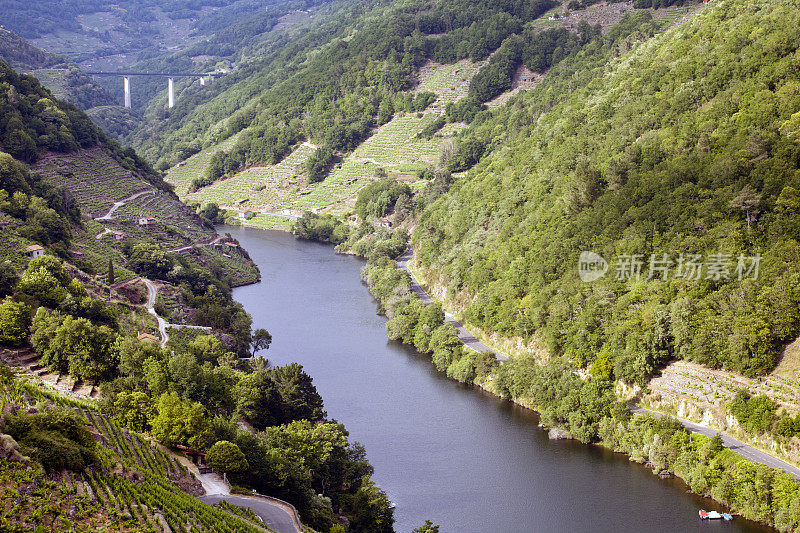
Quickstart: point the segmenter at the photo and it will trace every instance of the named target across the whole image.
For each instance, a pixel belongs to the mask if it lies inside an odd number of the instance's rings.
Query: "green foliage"
[[[149,430],[151,421],[155,416],[155,410],[151,398],[143,392],[139,391],[128,393],[123,391],[118,394],[113,404],[113,411],[116,419],[124,426],[133,431],[142,432]]]
[[[440,525],[434,525],[430,520],[426,520],[423,525],[414,529],[413,533],[438,533]]]
[[[41,355],[41,364],[46,365],[59,372],[66,373],[79,380],[91,381],[112,376],[116,369],[118,358],[116,346],[117,335],[107,326],[96,326],[86,318],[76,318],[71,315],[64,315],[56,311],[52,313],[40,306],[33,319],[31,341],[35,351]]]
[[[206,224],[211,226],[224,223],[225,219],[225,211],[220,209],[217,203],[213,202],[208,202],[198,210],[198,214]]]
[[[243,453],[236,444],[225,440],[221,440],[213,444],[208,450],[206,454],[206,460],[208,465],[215,470],[226,473],[233,473],[245,471],[249,466]]]
[[[27,340],[29,327],[31,323],[31,308],[27,304],[20,302],[16,302],[6,297],[0,304],[0,343],[7,344],[14,346],[19,346]]]
[[[15,267],[8,261],[0,262],[0,297],[4,297],[13,293],[20,278]]]
[[[754,376],[771,369],[783,345],[800,334],[800,278],[796,219],[798,180],[795,164],[800,145],[782,130],[800,105],[795,88],[800,81],[793,63],[798,44],[796,26],[798,12],[791,2],[711,3],[705,13],[641,45],[635,44],[654,34],[656,26],[647,12],[629,16],[603,36],[579,37],[582,50],[553,64],[546,78],[534,89],[517,96],[512,104],[484,116],[461,134],[458,151],[450,162],[450,170],[463,170],[480,161],[421,214],[413,243],[418,261],[452,296],[467,304],[466,319],[484,331],[542,341],[553,355],[566,354],[588,367],[603,350],[613,355],[614,377],[643,384],[666,362],[677,357]],[[731,280],[699,279],[646,279],[649,253],[667,254],[677,263],[679,254],[729,254]],[[575,267],[580,252],[592,249],[612,262],[606,277],[590,284],[579,281]],[[615,255],[644,254],[643,276],[637,281],[616,280]],[[733,270],[740,254],[750,257],[762,254],[759,279],[738,279]],[[759,39],[747,37],[758,27]]]
[[[471,123],[479,112],[486,110],[486,107],[475,97],[468,96],[457,101],[449,104],[446,109],[446,117],[449,122],[458,122]]]
[[[770,430],[776,418],[778,406],[775,402],[765,395],[761,395],[753,397],[745,389],[740,389],[727,407],[730,412],[734,415],[741,426],[747,431],[751,433],[763,433]]]
[[[445,322],[445,315],[440,304],[434,303],[426,307],[412,291],[409,274],[396,269],[396,263],[385,257],[380,257],[369,262],[362,272],[362,277],[373,295],[378,301],[378,311],[389,317],[386,327],[389,338],[413,346],[422,353],[430,354],[433,363],[439,371],[446,372],[448,376],[464,383],[473,383],[478,379],[482,380],[489,376],[497,363],[493,354],[479,354],[465,348],[452,324]]]
[[[343,251],[355,254],[371,261],[376,261],[383,257],[391,259],[397,258],[407,250],[409,239],[408,233],[405,229],[393,230],[380,226],[376,229],[371,223],[364,221],[356,231],[352,231],[347,241],[343,244],[337,247],[337,251]],[[398,197],[398,202],[404,197]]]
[[[355,211],[362,220],[366,220],[373,217],[380,218],[392,212],[399,198],[403,195],[411,198],[412,192],[410,188],[407,184],[398,182],[392,178],[386,177],[370,183],[359,191],[355,207]]]
[[[328,171],[336,160],[336,157],[330,147],[325,146],[316,150],[308,159],[305,164],[309,183],[314,183],[323,181]]]
[[[253,331],[252,340],[251,347],[252,345],[252,355],[255,356],[258,351],[267,350],[272,342],[272,336],[265,328],[259,328]]]
[[[336,244],[340,244],[348,239],[350,229],[338,218],[328,214],[320,215],[307,211],[292,225],[292,233],[298,238],[308,240],[314,240]]]
[[[152,434],[158,441],[167,446],[186,445],[196,449],[205,449],[210,443],[211,435],[208,428],[207,411],[201,404],[183,400],[174,392],[161,394],[157,402],[157,415],[152,421]]]
[[[65,469],[80,471],[97,460],[97,446],[92,436],[76,416],[64,408],[48,407],[49,408],[31,414],[21,411],[15,414],[5,414],[4,419],[4,431],[13,437],[21,446],[22,452],[40,462],[48,471]]]

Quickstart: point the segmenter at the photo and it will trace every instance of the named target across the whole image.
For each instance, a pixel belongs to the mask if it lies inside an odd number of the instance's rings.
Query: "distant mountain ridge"
[[[8,30],[0,29],[0,57],[16,70],[36,75],[45,86],[58,98],[69,101],[85,111],[93,107],[115,105],[119,104],[117,99],[96,83],[74,63],[59,56],[33,46],[25,39]]]

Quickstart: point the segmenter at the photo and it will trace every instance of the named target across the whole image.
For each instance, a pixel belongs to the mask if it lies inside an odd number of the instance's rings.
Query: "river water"
[[[687,493],[687,487],[678,480],[660,480],[647,469],[605,449],[573,442],[549,441],[535,413],[453,381],[436,372],[429,359],[400,344],[386,340],[385,318],[376,314],[376,303],[360,280],[361,260],[335,254],[331,246],[297,240],[283,232],[225,227],[243,245],[261,270],[262,283],[235,289],[234,295],[254,318],[253,328],[264,327],[274,336],[271,348],[263,353],[275,365],[300,361],[323,397],[328,416],[346,425],[351,439],[363,443],[375,471],[374,479],[396,504],[396,532],[408,533],[428,519],[441,526],[441,533],[611,532],[770,531],[739,518],[730,523],[701,521],[696,517],[698,508],[723,510],[713,502]]]

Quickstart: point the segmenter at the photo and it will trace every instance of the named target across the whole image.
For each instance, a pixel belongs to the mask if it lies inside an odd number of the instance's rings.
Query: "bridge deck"
[[[180,77],[210,77],[223,76],[223,73],[155,73],[133,72],[118,72],[96,71],[85,71],[85,73],[89,75],[106,76],[138,76],[161,77],[173,78]]]

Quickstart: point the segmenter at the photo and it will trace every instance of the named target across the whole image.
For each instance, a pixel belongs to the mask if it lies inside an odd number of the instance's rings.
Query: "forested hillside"
[[[11,32],[0,29],[0,58],[17,70],[35,75],[57,98],[69,101],[85,111],[96,106],[113,105],[117,103],[114,97],[103,88],[97,84],[87,75],[83,73],[77,65],[58,56],[35,47],[24,39]]]
[[[507,37],[557,4],[548,0],[525,2],[492,3],[450,0],[436,3],[404,3],[396,4],[336,2],[324,6],[324,16],[291,39],[289,32],[279,32],[247,45],[235,57],[242,65],[199,96],[183,98],[162,122],[154,122],[131,139],[151,157],[160,156],[165,163],[171,164],[205,147],[246,129],[230,153],[233,167],[255,162],[279,162],[298,139],[305,138],[319,145],[320,168],[331,166],[334,153],[351,151],[372,132],[373,127],[387,122],[395,112],[397,94],[413,86],[418,69],[427,59],[450,63],[465,58],[484,60]],[[164,146],[170,146],[170,152],[165,154]]]
[[[349,440],[347,429],[328,417],[311,378],[298,363],[273,368],[255,353],[268,348],[272,338],[265,329],[251,330],[252,319],[232,297],[232,286],[258,281],[258,270],[234,238],[216,235],[211,221],[178,201],[173,192],[137,154],[108,139],[78,108],[55,99],[33,76],[19,74],[0,61],[0,295],[0,490],[24,492],[19,487],[43,485],[59,500],[42,514],[40,493],[32,490],[10,507],[0,505],[1,522],[16,531],[41,524],[58,531],[74,526],[75,513],[88,530],[173,531],[263,530],[253,514],[231,506],[223,507],[245,521],[193,499],[202,492],[186,469],[148,441],[205,455],[210,465],[248,493],[254,488],[294,503],[304,521],[325,532],[348,523],[348,531],[392,531],[393,512],[387,497],[370,479],[373,470],[362,446]],[[53,388],[69,397],[43,392]]]
[[[676,357],[756,375],[772,369],[783,346],[800,333],[800,278],[797,215],[800,208],[800,74],[798,58],[800,12],[793,1],[715,1],[691,20],[645,42],[637,43],[648,32],[646,20],[626,39],[611,43],[610,34],[554,68],[537,88],[515,98],[505,109],[479,115],[460,141],[476,143],[488,154],[423,214],[414,238],[415,255],[426,277],[461,308],[469,322],[489,333],[519,337],[553,355],[563,354],[601,374],[643,384],[659,367]],[[578,259],[582,251],[594,251],[610,263],[605,277],[589,283],[578,277]]]

